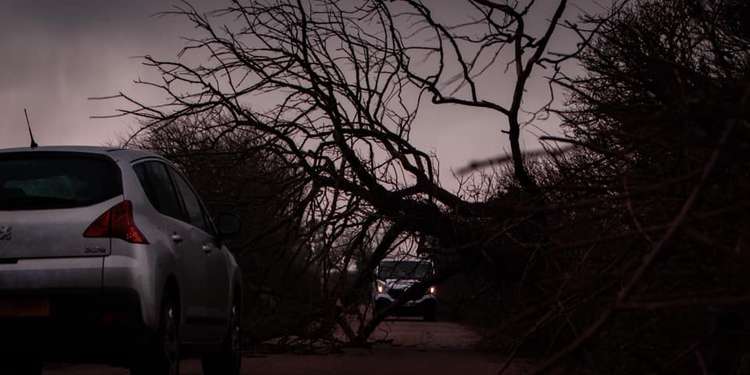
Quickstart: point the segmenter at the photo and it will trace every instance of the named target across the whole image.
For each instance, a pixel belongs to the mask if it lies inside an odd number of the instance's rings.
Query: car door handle
[[[183,240],[182,236],[176,233],[175,233],[171,235],[171,239],[176,243],[181,243]]]
[[[204,252],[205,253],[211,253],[213,250],[213,246],[206,244],[205,243],[202,247],[202,249]]]

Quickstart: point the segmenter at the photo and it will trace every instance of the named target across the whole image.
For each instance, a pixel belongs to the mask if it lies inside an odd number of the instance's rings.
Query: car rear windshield
[[[0,210],[39,210],[83,207],[102,202],[122,194],[122,186],[119,168],[112,160],[94,155],[71,153],[49,153],[36,152],[32,153],[20,153],[0,154]]]

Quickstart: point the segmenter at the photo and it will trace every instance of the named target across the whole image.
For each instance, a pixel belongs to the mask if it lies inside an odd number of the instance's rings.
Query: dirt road
[[[478,338],[476,334],[457,324],[442,322],[429,323],[416,320],[387,321],[379,329],[374,338],[379,339],[393,340],[391,345],[380,344],[369,350],[346,350],[343,354],[321,355],[271,355],[245,358],[243,362],[243,374],[264,375],[316,375],[331,374],[354,375],[449,375],[485,375],[496,374],[501,362],[471,350]],[[127,370],[98,366],[69,366],[51,365],[45,371],[45,375],[127,375]],[[199,361],[183,361],[182,375],[197,375],[201,374]]]

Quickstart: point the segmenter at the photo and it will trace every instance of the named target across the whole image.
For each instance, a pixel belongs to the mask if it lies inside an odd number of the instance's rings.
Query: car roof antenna
[[[38,145],[35,140],[33,134],[28,115],[27,109],[25,108],[24,107],[24,111],[26,119],[31,142],[30,145],[31,148],[36,148],[39,146]]]

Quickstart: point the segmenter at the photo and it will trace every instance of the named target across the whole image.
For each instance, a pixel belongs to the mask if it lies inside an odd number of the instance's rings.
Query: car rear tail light
[[[145,237],[137,227],[134,222],[132,201],[126,200],[111,208],[95,220],[86,230],[83,235],[89,238],[116,238],[124,240],[131,243],[140,244],[149,244]]]

